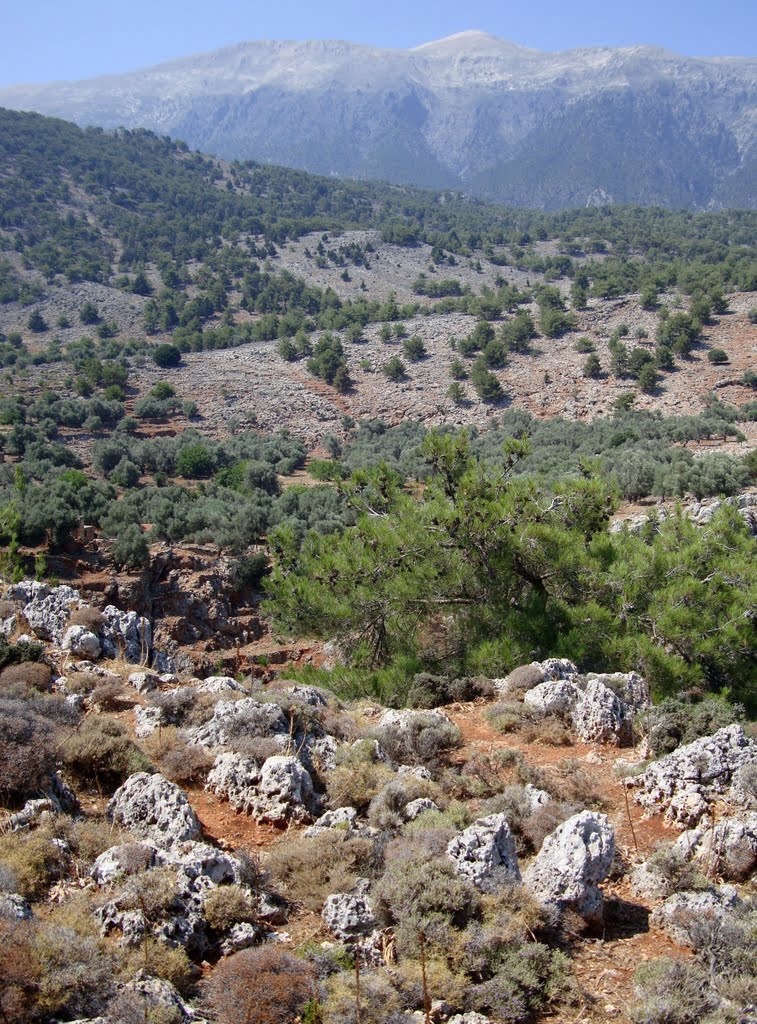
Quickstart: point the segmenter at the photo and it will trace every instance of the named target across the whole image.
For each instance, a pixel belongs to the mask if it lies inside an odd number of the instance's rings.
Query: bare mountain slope
[[[227,157],[281,163],[317,172],[463,190],[513,204],[549,208],[583,205],[595,192],[615,201],[690,207],[755,204],[754,162],[757,151],[757,61],[743,58],[685,58],[654,47],[583,49],[559,53],[536,52],[479,32],[465,32],[406,51],[380,49],[343,42],[248,42],[124,75],[102,77],[81,82],[14,87],[0,91],[0,105],[61,116],[81,124],[139,126],[186,140],[191,146]]]

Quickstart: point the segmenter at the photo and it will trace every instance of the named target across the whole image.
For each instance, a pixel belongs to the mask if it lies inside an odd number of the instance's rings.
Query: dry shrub
[[[206,988],[206,1001],[219,1024],[289,1024],[296,1019],[313,993],[315,981],[312,969],[303,961],[275,946],[244,950],[220,962],[211,976]]]
[[[310,838],[284,839],[270,850],[267,866],[274,881],[281,886],[284,894],[290,902],[301,904],[305,909],[320,912],[326,897],[333,893],[348,891],[354,887],[358,878],[370,872],[373,866],[374,848],[371,840],[353,837],[341,830],[331,830]]]
[[[549,774],[545,774],[542,786],[557,800],[577,804],[581,809],[604,810],[606,804],[596,780],[596,771],[590,772],[580,760],[573,758],[565,758],[559,762]]]
[[[178,1006],[157,1005],[141,992],[132,990],[120,992],[107,1006],[107,1020],[124,1024],[184,1024],[186,1017]]]
[[[708,884],[698,865],[686,860],[682,854],[668,847],[663,847],[655,852],[648,860],[648,865],[660,878],[666,897],[677,892],[694,891],[706,889]]]
[[[356,746],[340,749],[337,754],[337,766],[326,777],[329,806],[333,808],[344,806],[352,806],[363,812],[372,800],[395,775],[385,764],[377,762],[375,742],[368,740],[359,742]]]
[[[635,980],[638,999],[631,1007],[629,1013],[631,1020],[640,1024],[701,1024],[709,1012],[717,1010],[720,1001],[710,982],[706,972],[697,964],[678,960],[662,959],[640,966],[636,973]]]
[[[61,746],[66,769],[79,780],[82,785],[91,785],[93,780],[98,791],[108,790],[113,791],[131,775],[139,771],[150,771],[152,767],[143,753],[129,738],[125,727],[113,719],[101,717],[89,717],[84,720],[77,730],[64,739]]]
[[[59,754],[54,727],[48,720],[33,712],[22,700],[0,699],[0,797],[5,804],[23,802],[27,797],[40,795],[45,789],[59,761]]]
[[[406,1024],[408,1018],[404,1013],[402,1001],[389,980],[384,973],[378,971],[364,972],[360,976],[360,1024]],[[322,1009],[324,1024],[356,1024],[356,980],[353,974],[341,973],[330,978],[327,985],[327,997]]]
[[[35,954],[33,939],[34,935],[33,925],[29,922],[0,917],[0,1019],[6,1024],[25,1024],[32,1019],[40,976],[40,967]]]
[[[148,700],[151,705],[161,709],[161,720],[163,725],[188,727],[202,725],[211,717],[216,697],[211,694],[198,693],[193,687],[180,687],[180,688],[163,692],[158,691],[148,695]]]
[[[4,668],[0,674],[0,689],[7,690],[12,687],[26,688],[47,693],[51,690],[52,670],[50,666],[42,662],[24,662],[17,665],[11,665]]]
[[[203,912],[208,925],[216,931],[225,931],[237,924],[255,921],[256,912],[247,892],[237,885],[224,885],[213,889],[205,899]]]
[[[168,751],[160,761],[159,766],[161,773],[172,782],[182,785],[203,783],[213,763],[213,759],[202,747],[185,744],[179,745]]]
[[[516,668],[506,677],[503,690],[511,700],[522,700],[524,694],[539,684],[544,680],[544,674],[538,666],[527,664]]]
[[[122,704],[123,692],[123,684],[119,681],[106,679],[100,682],[93,690],[91,694],[91,701],[101,711],[115,710]],[[130,704],[135,703],[131,700],[127,699]]]
[[[66,688],[69,693],[87,695],[92,693],[103,681],[103,677],[93,672],[77,671],[71,673],[66,676]]]
[[[125,973],[132,976],[141,970],[151,976],[160,978],[169,982],[183,995],[191,995],[194,989],[197,972],[183,948],[170,946],[153,938],[147,938],[140,944],[139,948],[132,951],[125,964]]]
[[[0,619],[4,620],[16,614],[17,608],[13,601],[0,600]]]
[[[422,798],[429,798],[438,804],[443,801],[439,787],[432,782],[411,775],[394,778],[374,797],[369,806],[368,819],[373,826],[382,830],[396,830],[403,826],[404,820],[403,812],[406,805],[412,801]]]
[[[399,725],[387,725],[377,729],[376,736],[381,747],[391,759],[399,764],[435,766],[444,754],[460,745],[462,738],[459,728],[447,719],[437,714],[425,714],[421,712]]]
[[[565,725],[555,718],[548,718],[527,726],[521,730],[521,738],[528,743],[540,743],[551,746],[572,746],[574,742],[573,734]]]
[[[43,896],[53,883],[66,875],[69,865],[68,855],[53,841],[61,838],[61,831],[55,819],[42,824],[32,831],[19,831],[0,834],[0,865],[15,879],[18,892],[27,899],[33,900]]]
[[[495,704],[486,712],[486,717],[497,730],[503,733],[517,732],[525,727],[535,725],[542,717],[539,713],[528,707],[520,701],[508,699]]]
[[[155,923],[159,921],[174,908],[177,895],[177,877],[175,871],[168,867],[148,869],[134,874],[128,877],[120,896],[119,904],[123,909],[140,911],[147,922]]]
[[[551,834],[560,824],[567,820],[580,809],[579,805],[553,800],[540,808],[521,823],[520,832],[526,851],[539,852],[546,836]]]
[[[38,993],[38,1012],[44,1021],[61,1016],[65,1019],[76,1019],[96,1016],[103,1012],[110,997],[114,994],[116,970],[118,962],[115,953],[108,948],[105,942],[90,935],[82,934],[73,928],[46,923],[38,927],[35,943],[35,949],[41,969],[41,975]]]
[[[101,611],[95,608],[87,606],[83,606],[75,610],[69,615],[68,626],[80,626],[96,634],[106,623],[105,617]]]

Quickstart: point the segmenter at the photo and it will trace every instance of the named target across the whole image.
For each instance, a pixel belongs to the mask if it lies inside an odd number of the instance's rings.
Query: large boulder
[[[368,896],[369,885],[365,879],[360,881],[353,892],[332,894],[325,901],[322,912],[322,917],[329,931],[343,942],[353,942],[373,932],[378,927]]]
[[[472,882],[478,888],[483,890],[502,882],[520,883],[520,874],[514,838],[505,815],[501,813],[479,819],[449,842],[446,853],[453,863],[458,874]]]
[[[151,775],[141,771],[133,775],[117,790],[107,806],[108,817],[117,825],[121,825],[136,835],[149,841],[160,847],[165,847],[179,842],[201,838],[200,824],[181,788],[158,774]]]
[[[101,656],[101,644],[96,634],[79,625],[73,625],[66,630],[61,641],[61,649],[78,657],[95,660]]]
[[[347,806],[327,811],[318,818],[314,823],[306,829],[304,835],[309,838],[331,830],[338,830],[348,832],[353,832],[357,824],[358,812],[354,807]]]
[[[158,852],[154,845],[143,842],[141,843],[128,843],[108,848],[96,858],[90,870],[90,875],[98,885],[108,885],[121,878],[140,873],[154,866]]]
[[[588,685],[594,681],[600,682],[613,691],[627,705],[635,711],[645,710],[649,705],[650,701],[649,686],[645,679],[637,672],[632,671],[627,673],[616,672],[612,673],[587,673],[585,678]]]
[[[597,924],[601,922],[603,910],[603,898],[599,885],[608,874],[613,860],[615,847],[613,830],[606,815],[584,811],[571,817],[546,838],[539,853],[524,874],[524,884],[538,901],[559,911],[572,910],[590,923]]]
[[[254,760],[237,754],[227,753],[218,756],[207,780],[206,789],[229,801],[236,810],[252,814],[257,821],[278,824],[290,821],[303,822],[311,821],[318,806],[310,774],[295,756],[277,755],[267,758],[261,766]]]
[[[197,680],[192,687],[200,693],[215,694],[225,691],[243,691],[243,686],[231,676],[210,676],[202,680]]]
[[[566,714],[573,710],[581,697],[581,691],[571,680],[546,680],[525,693],[523,699],[525,705],[544,714]]]
[[[757,762],[757,744],[745,736],[742,725],[730,725],[711,735],[681,747],[652,764],[640,775],[626,779],[624,784],[635,791],[635,799],[653,814],[664,810],[666,821],[685,827],[691,827],[708,818],[710,803],[730,793],[731,784],[742,769]]]
[[[706,923],[723,920],[727,914],[738,907],[741,901],[734,886],[728,884],[698,892],[683,892],[672,895],[659,907],[654,910],[649,922],[663,931],[675,942],[683,946],[696,944],[695,936],[697,928]]]
[[[615,745],[622,745],[631,741],[632,735],[632,720],[629,708],[614,692],[598,679],[593,679],[587,686],[573,710],[573,724],[579,738],[584,742],[607,743]]]
[[[536,663],[541,669],[546,680],[569,679],[578,674],[578,669],[576,665],[568,659],[562,658],[548,658],[540,663]]]

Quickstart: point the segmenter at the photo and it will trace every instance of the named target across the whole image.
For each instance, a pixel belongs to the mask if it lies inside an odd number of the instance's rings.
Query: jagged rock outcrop
[[[718,876],[730,881],[745,881],[752,875],[757,867],[757,813],[751,812],[741,817],[726,817],[707,829],[700,828],[683,832],[672,848],[684,858],[696,861],[709,876]]]
[[[729,884],[698,892],[683,892],[672,895],[659,907],[654,910],[649,922],[664,931],[672,940],[680,945],[693,945],[695,932],[703,923],[724,918],[728,912],[738,907],[741,901],[734,886]]]
[[[22,613],[32,632],[38,639],[60,643],[71,612],[82,604],[80,592],[64,584],[54,588],[35,581],[25,580],[11,586],[6,593],[7,600],[20,603]]]
[[[251,814],[258,821],[280,824],[290,821],[310,822],[318,808],[318,802],[309,773],[296,757],[284,755],[269,757],[260,765],[254,760],[237,754],[227,753],[218,756],[207,780],[206,789],[228,802],[238,811]]]
[[[290,730],[289,720],[280,707],[275,703],[258,701],[253,698],[244,698],[238,701],[222,701],[215,705],[212,719],[194,731],[191,741],[207,748],[228,746],[234,735],[245,738],[268,738],[279,737],[285,746]]]
[[[157,863],[157,848],[150,843],[128,843],[108,848],[96,858],[90,870],[90,875],[98,885],[108,885],[121,878],[147,870]]]
[[[346,806],[324,812],[311,826],[305,830],[304,837],[312,837],[332,829],[336,829],[351,832],[356,828],[358,813],[354,807]]]
[[[458,874],[472,882],[476,887],[483,890],[505,882],[516,883],[521,879],[514,838],[505,814],[495,814],[477,820],[449,842],[446,853],[453,863]]]
[[[728,794],[736,774],[745,767],[757,763],[757,744],[746,737],[742,726],[736,724],[724,728],[711,736],[700,739],[681,747],[650,765],[642,774],[625,780],[625,784],[634,790],[635,799],[651,813],[665,812],[665,820],[688,828],[708,817],[710,804],[715,799]]]
[[[607,743],[615,745],[622,745],[631,741],[632,735],[632,720],[629,708],[616,694],[598,679],[593,679],[588,685],[573,709],[573,724],[579,738],[584,742]]]
[[[140,772],[131,776],[115,793],[107,806],[108,817],[116,824],[126,828],[136,835],[147,839],[161,847],[201,838],[201,827],[182,789],[159,774],[152,775]]]
[[[545,839],[541,849],[524,874],[524,885],[538,901],[559,911],[572,910],[592,924],[601,923],[603,911],[603,896],[599,886],[609,872],[615,852],[614,833],[606,815],[584,811],[569,818]]]
[[[102,651],[100,642],[96,634],[79,625],[73,625],[66,630],[61,641],[61,648],[75,656],[92,660],[97,660],[100,656]]]

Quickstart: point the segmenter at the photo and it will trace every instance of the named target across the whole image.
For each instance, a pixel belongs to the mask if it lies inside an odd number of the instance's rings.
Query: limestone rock
[[[621,745],[631,741],[632,721],[628,707],[618,698],[614,692],[597,679],[593,679],[588,685],[573,711],[573,724],[580,739],[585,742],[609,743],[615,745]]]
[[[114,658],[121,654],[127,661],[135,664],[147,662],[152,650],[152,629],[149,620],[133,611],[123,611],[110,604],[103,611],[105,623],[101,630],[102,651],[109,657]]]
[[[107,813],[111,820],[159,846],[169,846],[174,843],[201,838],[201,827],[182,789],[159,774],[152,775],[142,772],[133,775],[118,789],[108,804]]]
[[[268,758],[263,764],[253,808],[255,819],[262,822],[281,823],[288,821],[311,821],[318,802],[314,792],[311,776],[296,757],[281,755]]]
[[[545,839],[540,851],[524,874],[524,882],[529,891],[544,905],[551,906],[561,911],[571,909],[591,923],[599,923],[602,917],[603,899],[599,886],[609,872],[613,860],[615,847],[613,830],[606,815],[583,811],[567,820]]]
[[[645,710],[649,706],[650,700],[649,687],[647,682],[639,673],[632,671],[628,673],[589,673],[585,676],[587,684],[597,680],[613,691],[627,705],[635,711]]]
[[[0,917],[9,918],[17,920],[30,920],[32,917],[32,911],[30,905],[21,895],[13,893],[6,893],[0,892]]]
[[[156,862],[156,848],[149,843],[128,843],[108,848],[96,858],[90,870],[90,875],[98,885],[109,885],[120,877],[132,875],[151,868]]]
[[[141,694],[153,691],[159,688],[161,680],[159,676],[155,673],[150,671],[139,671],[130,674],[128,678],[128,682],[137,692]]]
[[[53,587],[34,581],[23,581],[10,587],[6,594],[7,599],[21,604],[24,617],[36,638],[58,643],[62,639],[71,611],[82,603],[80,592],[65,585]]]
[[[328,929],[341,941],[349,942],[372,933],[377,925],[368,896],[368,886],[359,884],[354,892],[333,894],[326,899],[322,912],[322,917]]]
[[[681,747],[652,764],[641,774],[625,780],[625,785],[635,790],[635,800],[654,814],[664,810],[666,821],[687,827],[693,826],[708,816],[710,803],[728,792],[732,782],[740,770],[757,762],[757,743],[747,738],[740,724],[723,728],[714,734]]]
[[[436,803],[431,799],[426,797],[422,797],[407,803],[403,809],[402,813],[405,819],[409,821],[413,821],[422,814],[431,811],[439,811],[440,809]]]
[[[304,835],[309,838],[332,829],[337,829],[350,832],[354,830],[357,820],[358,814],[356,809],[350,806],[346,806],[325,812],[314,823],[306,829]]]
[[[242,922],[232,926],[228,933],[223,940],[220,947],[223,956],[227,956],[256,945],[264,934],[260,928],[249,922]]]
[[[139,995],[146,1009],[162,1011],[164,1016],[168,1016],[179,1021],[197,1021],[197,1014],[185,1004],[176,988],[167,980],[151,976],[140,970],[133,979],[124,985],[122,991]]]
[[[742,817],[729,817],[721,820],[712,828],[688,831],[680,837],[674,848],[687,851],[688,857],[700,863],[710,877],[716,875],[730,881],[744,881],[752,875],[757,867],[757,813],[751,812]]]
[[[224,691],[242,691],[243,687],[237,680],[229,676],[209,676],[203,680],[197,681],[194,685],[194,689],[199,692],[211,694],[220,693]]]
[[[579,673],[576,665],[568,659],[560,658],[549,658],[538,664],[547,680],[569,679]]]
[[[283,742],[287,740],[289,733],[289,721],[277,704],[257,701],[252,698],[244,698],[238,701],[220,701],[215,707],[212,719],[193,732],[192,741],[207,748],[228,746],[232,735],[240,735],[248,738],[281,737]]]
[[[514,839],[505,815],[501,813],[481,818],[451,840],[447,847],[447,855],[452,861],[458,874],[472,882],[479,890],[503,882],[519,882],[521,878]]]
[[[99,659],[101,652],[101,644],[96,634],[77,624],[68,628],[62,638],[61,646],[64,651],[70,651],[73,655],[93,660]]]
[[[569,680],[558,679],[545,681],[526,692],[523,698],[524,704],[545,714],[565,714],[571,711],[578,702],[581,696],[581,692],[577,686]]]
[[[702,892],[683,892],[672,895],[651,914],[650,922],[665,932],[672,940],[680,945],[693,945],[692,936],[698,924],[707,920],[716,920],[724,918],[728,912],[736,908],[741,901],[734,886],[725,885]]]
[[[142,739],[151,735],[155,732],[164,724],[163,719],[163,709],[156,706],[138,707],[135,710],[135,734],[137,738]]]
[[[235,810],[246,813],[252,812],[257,786],[261,773],[259,764],[254,760],[235,753],[225,753],[217,756],[212,769],[208,775],[205,788],[219,797],[228,801]]]

